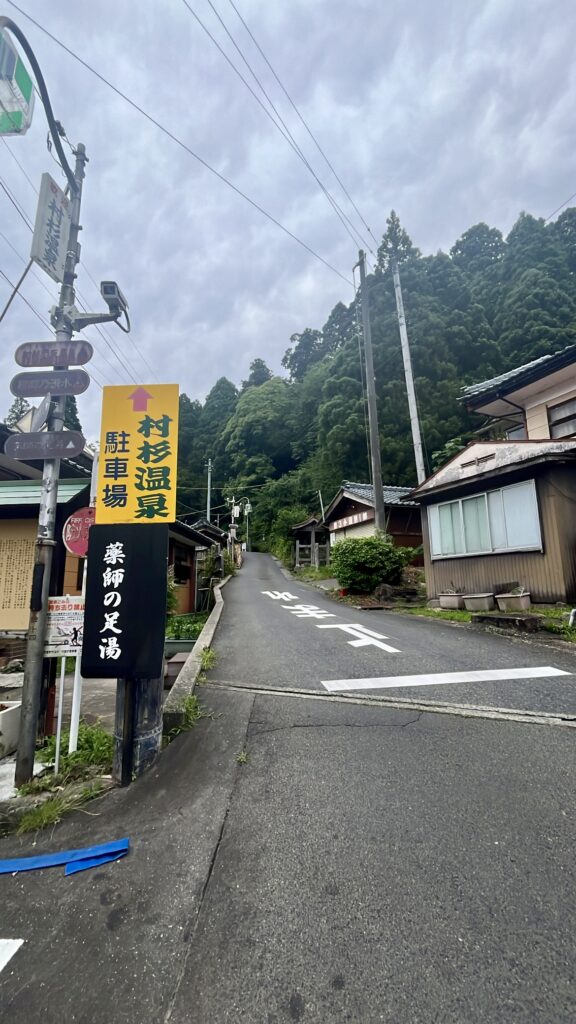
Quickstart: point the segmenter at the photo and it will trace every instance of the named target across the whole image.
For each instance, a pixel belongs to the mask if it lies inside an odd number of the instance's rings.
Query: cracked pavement
[[[573,730],[282,695],[282,680],[307,683],[326,646],[314,634],[315,654],[300,638],[311,625],[287,615],[285,635],[270,637],[266,615],[251,597],[253,588],[265,589],[280,573],[264,555],[236,578],[214,642],[220,659],[198,697],[214,713],[169,745],[156,768],[129,788],[93,802],[45,835],[0,840],[0,856],[25,855],[130,836],[132,852],[124,861],[65,879],[61,870],[0,877],[0,935],[25,941],[0,975],[0,1018],[14,1024],[127,1022],[131,1024],[292,1024],[431,1024],[567,1024],[575,1019],[576,901],[573,877],[576,759]],[[278,694],[228,689],[220,680],[234,678],[234,664],[239,682],[280,686]],[[265,638],[271,664],[261,665],[260,635]],[[364,676],[368,652],[354,651]],[[429,644],[437,666],[441,640]],[[421,623],[408,623],[416,639]]]

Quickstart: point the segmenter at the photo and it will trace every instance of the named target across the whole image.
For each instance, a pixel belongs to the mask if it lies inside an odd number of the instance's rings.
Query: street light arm
[[[31,47],[21,30],[11,19],[5,16],[0,16],[0,32],[7,29],[15,36],[25,52],[34,73],[48,122],[50,132],[63,169],[73,194],[78,193],[78,185],[66,158],[51,105],[46,85],[38,63]]]

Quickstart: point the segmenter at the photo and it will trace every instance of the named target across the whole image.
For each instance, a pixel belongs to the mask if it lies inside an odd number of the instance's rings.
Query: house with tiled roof
[[[432,598],[445,591],[455,589],[470,593],[497,593],[520,585],[530,592],[533,602],[576,602],[576,344],[498,376],[463,389],[462,400],[469,410],[485,417],[482,429],[489,427],[503,439],[472,442],[411,492],[410,498],[421,506],[428,595]]]
[[[325,511],[322,524],[329,532],[331,547],[339,540],[351,537],[357,538],[371,536],[375,533],[374,488],[368,483],[344,481]],[[386,522],[386,532],[398,546],[420,547],[422,541],[419,504],[409,499],[411,488],[383,484],[383,494]]]

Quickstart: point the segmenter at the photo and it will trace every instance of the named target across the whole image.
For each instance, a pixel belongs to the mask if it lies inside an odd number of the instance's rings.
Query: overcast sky
[[[576,190],[576,148],[574,144],[576,3],[564,0],[255,0],[234,1],[378,240],[392,207],[424,254],[447,248],[471,225],[483,220],[507,233],[521,209],[546,217]],[[82,261],[95,280],[115,278],[128,298],[133,327],[129,337],[110,326],[106,342],[92,330],[94,378],[101,383],[154,382],[174,382],[200,401],[223,373],[238,384],[258,355],[277,373],[292,333],[323,324],[337,301],[350,302],[353,288],[306,251],[81,66],[5,0],[0,0],[0,13],[13,18],[25,32],[42,67],[55,111],[72,142],[84,141],[89,157],[82,212]],[[26,11],[347,278],[358,252],[314,179],[180,0],[21,0]],[[229,0],[212,0],[319,176],[369,243],[366,231],[246,33]],[[45,148],[46,122],[39,102],[28,134],[0,144],[0,176],[33,221],[37,197],[6,146],[37,185],[44,170],[62,182],[61,172]],[[23,341],[49,339],[50,333],[18,298],[0,326],[0,415],[9,407],[14,348]],[[0,230],[24,259],[28,257],[31,233],[0,190]],[[57,297],[57,286],[38,268],[23,286],[23,293],[44,317]],[[207,0],[188,0],[235,63],[249,76]],[[86,437],[97,437],[101,391],[95,382],[78,403]],[[0,268],[14,281],[25,265],[0,236]],[[77,286],[94,311],[103,304],[81,265]],[[0,307],[11,290],[0,278]]]

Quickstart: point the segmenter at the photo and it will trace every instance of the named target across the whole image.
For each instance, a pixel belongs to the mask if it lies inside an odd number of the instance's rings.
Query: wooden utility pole
[[[366,380],[372,479],[374,493],[375,521],[376,530],[384,532],[386,527],[382,479],[380,445],[377,410],[375,381],[372,346],[369,306],[369,297],[366,282],[365,257],[364,251],[360,250],[358,264],[360,271],[362,323],[366,369]]]

